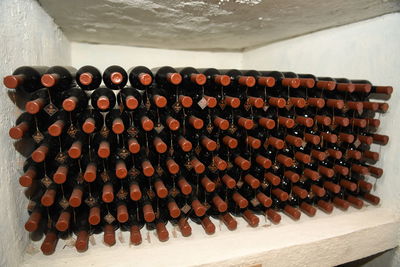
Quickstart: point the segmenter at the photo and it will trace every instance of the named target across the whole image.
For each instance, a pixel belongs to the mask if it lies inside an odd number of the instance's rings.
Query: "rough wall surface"
[[[69,42],[45,11],[33,0],[0,0],[0,34],[2,42],[0,48],[0,77],[11,74],[16,67],[23,65],[37,65],[70,64],[70,47]],[[27,202],[23,195],[23,191],[18,182],[18,178],[21,173],[23,158],[15,152],[12,142],[8,135],[8,129],[14,124],[16,116],[21,112],[12,104],[1,81],[0,90],[0,178],[0,212],[1,216],[0,231],[0,266],[18,266],[22,258],[28,239],[28,233],[22,228],[27,218],[26,206]]]
[[[82,43],[73,43],[71,45],[72,64],[77,67],[88,64],[92,64],[102,70],[111,65],[116,64],[121,66],[128,70],[131,66],[143,65],[151,68],[160,66],[169,65],[176,67],[191,66],[199,68],[202,67],[231,68],[241,68],[242,53],[238,52],[214,52],[196,51],[174,50],[160,49],[110,45],[101,45]]]
[[[400,211],[400,181],[399,177],[400,169],[399,159],[400,143],[400,107],[399,103],[400,97],[400,59],[399,55],[400,41],[400,13],[395,13],[370,20],[312,34],[265,46],[257,49],[245,51],[243,55],[243,67],[247,68],[295,71],[299,73],[312,73],[324,77],[332,77],[365,78],[369,80],[374,84],[385,85],[390,85],[394,86],[394,92],[389,102],[390,108],[388,113],[383,115],[379,132],[390,135],[390,140],[387,146],[375,146],[374,150],[380,152],[381,157],[378,166],[384,168],[384,176],[379,179],[369,178],[373,183],[376,179],[375,193],[381,197],[382,206],[394,209],[396,213]],[[398,249],[391,266],[400,266],[400,251]]]
[[[400,2],[396,0],[332,0],[328,1],[312,0],[174,0],[67,0],[39,0],[44,9],[49,13],[71,41],[161,48],[173,49],[210,50],[238,50],[248,47],[252,47],[328,28],[355,22],[400,10]]]

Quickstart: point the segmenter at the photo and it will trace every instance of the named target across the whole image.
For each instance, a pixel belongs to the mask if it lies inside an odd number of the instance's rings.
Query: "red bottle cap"
[[[376,178],[380,178],[383,174],[383,169],[376,167],[372,166],[368,166],[368,170],[371,174],[372,175],[376,177]]]
[[[191,117],[190,115],[189,122],[194,128],[198,130],[202,128],[203,128],[204,124],[203,120],[192,115]]]
[[[179,219],[178,224],[179,228],[181,232],[182,236],[187,237],[191,235],[192,231],[192,229],[187,221],[187,219],[183,217]]]
[[[115,175],[116,173],[117,178],[122,179],[126,177],[128,173],[128,171],[126,167],[126,165],[124,161],[118,161],[116,164]]]
[[[236,181],[230,176],[226,174],[222,177],[222,180],[226,186],[230,189],[233,189],[236,185]]]
[[[346,156],[350,158],[357,159],[355,160],[360,160],[362,156],[361,152],[357,150],[347,150],[346,154],[347,154]]]
[[[279,188],[272,189],[272,194],[274,194],[279,200],[284,202],[284,201],[288,200],[288,193]]]
[[[107,203],[111,203],[114,199],[113,186],[110,184],[105,184],[103,187],[102,196],[102,200]]]
[[[294,183],[298,182],[300,178],[299,174],[296,173],[292,171],[285,171],[284,174],[285,177],[289,179],[292,183]]]
[[[323,166],[319,166],[318,171],[321,174],[329,178],[332,178],[333,177],[335,173],[333,169]]]
[[[115,234],[114,226],[110,224],[106,224],[103,228],[104,236],[103,234],[103,239],[104,243],[108,245],[108,246],[112,246],[116,243]]]
[[[273,174],[274,173],[268,172],[264,174],[264,178],[268,180],[272,185],[276,186],[279,185],[281,180],[278,176]]]
[[[59,75],[55,74],[44,74],[41,78],[41,82],[43,86],[47,87],[51,87],[55,86],[60,78]]]
[[[154,128],[154,124],[153,121],[146,116],[144,116],[141,118],[141,122],[142,128],[146,131],[150,131]]]
[[[314,120],[312,118],[308,118],[303,116],[297,116],[295,120],[296,122],[297,123],[303,125],[307,127],[312,127],[314,124]]]
[[[311,152],[311,156],[319,160],[320,161],[321,161],[325,160],[327,156],[324,152],[312,149]]]
[[[133,154],[135,154],[139,153],[140,149],[141,148],[139,143],[136,138],[130,138],[128,141],[128,147],[129,151]]]
[[[314,184],[312,184],[311,187],[312,192],[313,192],[319,197],[323,197],[326,193],[325,189],[321,187]]]
[[[181,213],[179,208],[175,201],[170,201],[167,206],[169,211],[170,216],[173,218],[177,218],[179,217]]]
[[[205,170],[205,165],[202,163],[196,158],[192,158],[192,160],[190,162],[194,170],[197,174],[200,174],[204,172]]]
[[[378,205],[380,201],[380,198],[377,196],[373,195],[369,193],[364,193],[363,198],[369,202],[374,205]]]
[[[168,73],[167,76],[167,81],[172,84],[175,85],[179,85],[182,81],[182,76],[178,73]]]
[[[339,109],[343,109],[344,107],[344,102],[343,100],[329,99],[326,101],[326,105],[329,107]]]
[[[283,78],[281,81],[281,82],[283,86],[287,86],[293,88],[298,88],[300,85],[300,80],[297,78]]]
[[[179,129],[180,127],[180,122],[172,117],[170,116],[166,119],[166,123],[169,129],[173,131],[175,131]]]
[[[75,244],[75,246],[78,252],[85,252],[88,248],[88,243],[89,235],[87,231],[83,230],[82,230],[78,232],[77,237]]]
[[[218,156],[214,156],[213,159],[214,163],[216,166],[218,170],[223,171],[227,168],[227,162],[219,157]]]
[[[110,79],[113,84],[114,84],[118,85],[122,83],[123,81],[123,75],[119,72],[113,72],[112,74],[111,72]]]
[[[99,224],[101,219],[100,216],[100,207],[96,206],[91,208],[90,209],[88,220],[91,225],[95,225]]]
[[[240,76],[238,82],[241,85],[248,87],[253,87],[256,83],[256,81],[254,77],[250,76]]]
[[[305,141],[313,144],[316,145],[320,143],[320,137],[316,135],[305,133],[304,136]]]
[[[331,91],[335,89],[336,83],[337,82],[331,81],[317,81],[316,86],[321,89],[325,89]]]
[[[292,190],[300,199],[305,199],[308,195],[308,194],[307,190],[303,189],[298,186],[294,186],[293,185]]]
[[[367,118],[366,117],[367,125],[369,126],[377,128],[380,126],[380,121],[379,119]]]
[[[306,105],[306,100],[304,98],[290,97],[289,101],[296,107],[300,108],[304,108]]]
[[[318,180],[320,177],[319,173],[310,169],[306,168],[305,167],[303,174],[304,172],[304,175],[314,181]]]
[[[315,107],[319,108],[323,108],[325,105],[325,100],[322,98],[308,98],[307,101],[308,104]]]
[[[353,143],[355,138],[354,135],[345,133],[339,133],[339,136],[340,140],[348,143]]]
[[[293,119],[288,118],[280,116],[279,115],[278,120],[279,124],[282,125],[287,128],[293,128],[295,125],[295,123]]]
[[[96,102],[97,106],[100,110],[105,110],[109,108],[110,106],[110,102],[108,97],[104,96],[100,96]]]
[[[339,165],[334,165],[333,168],[335,171],[342,175],[347,176],[349,173],[349,168]]]
[[[66,231],[69,227],[70,217],[71,219],[71,213],[66,211],[62,211],[55,225],[55,226],[57,230],[62,232]]]
[[[95,121],[93,118],[87,118],[83,124],[82,127],[83,132],[87,133],[85,134],[90,134],[94,132],[96,128]]]
[[[337,83],[336,86],[336,90],[343,92],[346,92],[351,93],[355,91],[355,86],[354,84],[346,83]]]
[[[191,82],[192,82],[198,85],[204,85],[206,83],[207,79],[205,75],[203,74],[192,74],[190,77]]]
[[[367,121],[364,119],[350,118],[350,123],[353,125],[357,126],[361,128],[365,128],[367,125]]]
[[[225,213],[221,215],[220,214],[220,218],[223,223],[227,226],[227,228],[231,231],[235,230],[237,227],[237,222],[229,213]]]
[[[236,156],[234,160],[234,163],[238,166],[243,170],[247,170],[250,169],[251,165],[250,161],[247,160],[240,156]]]
[[[80,83],[84,85],[90,85],[92,83],[93,79],[93,75],[91,73],[88,72],[80,74],[79,79]]]
[[[322,209],[323,211],[327,213],[331,213],[333,210],[333,205],[330,203],[323,200],[319,200],[317,203],[318,207]]]
[[[206,98],[207,103],[207,107],[210,108],[214,108],[216,107],[218,103],[216,98],[214,97],[208,96],[204,96],[205,100]]]
[[[204,135],[201,139],[201,144],[209,151],[215,151],[217,147],[217,143],[213,140],[205,136]]]
[[[244,208],[248,206],[248,202],[247,199],[246,199],[237,192],[235,192],[232,194],[232,198],[239,207],[240,208]]]
[[[84,175],[84,180],[88,182],[93,182],[96,178],[97,171],[97,167],[95,163],[89,163],[86,168]]]
[[[338,139],[337,135],[324,132],[321,132],[320,134],[321,138],[322,138],[326,141],[330,142],[331,143],[336,143]]]
[[[23,84],[24,79],[23,75],[8,75],[10,76],[5,76],[3,79],[3,83],[6,87],[10,89],[14,89]]]
[[[269,220],[275,224],[277,224],[281,221],[281,217],[276,211],[272,209],[268,209],[266,212],[266,214]]]
[[[237,139],[233,138],[229,136],[224,136],[223,139],[223,143],[229,147],[229,148],[233,149],[237,147],[238,146],[238,142]]]
[[[33,168],[28,168],[28,170],[19,178],[19,182],[21,186],[26,187],[30,187],[32,184],[34,179],[36,179],[37,175],[37,173],[35,169]]]
[[[82,149],[82,143],[79,141],[75,141],[71,146],[68,151],[68,155],[72,158],[74,159],[78,159],[81,155]]]
[[[193,101],[191,97],[182,95],[179,96],[179,101],[181,105],[185,108],[189,108],[193,105]]]
[[[231,80],[229,76],[225,75],[216,75],[214,79],[215,82],[220,85],[224,86],[228,86],[230,84]]]
[[[339,183],[342,187],[346,188],[346,189],[354,192],[357,188],[357,184],[354,183],[344,179],[341,179]]]
[[[258,188],[260,185],[260,181],[256,178],[250,174],[246,174],[248,175],[245,175],[244,179],[247,184],[248,184],[254,189]]]
[[[258,121],[259,125],[260,125],[265,128],[270,130],[274,128],[275,128],[275,122],[274,120],[262,117]]]
[[[256,158],[256,162],[261,166],[266,169],[269,169],[270,168],[272,164],[271,160],[270,160],[267,158],[263,156],[259,155],[257,155]]]
[[[266,141],[268,145],[271,145],[277,149],[280,150],[284,147],[284,141],[280,139],[273,137],[269,137]]]
[[[98,152],[98,156],[101,158],[108,158],[110,155],[110,146],[109,142],[105,141],[102,141],[99,145]]]
[[[27,231],[29,232],[33,232],[37,230],[42,217],[41,213],[37,211],[33,211],[24,226]]]
[[[167,158],[166,165],[168,170],[170,174],[177,174],[179,172],[180,168],[178,164],[171,158],[169,158],[168,160]]]
[[[128,221],[129,217],[129,214],[126,205],[122,204],[117,207],[117,218],[118,222],[123,223]]]
[[[45,103],[44,99],[40,98],[34,100],[26,102],[25,106],[25,110],[29,113],[31,114],[35,114],[39,113],[39,111],[43,108]]]
[[[387,111],[389,108],[389,104],[385,103],[379,103],[379,110],[381,110],[383,112],[387,112]]]
[[[112,131],[116,134],[122,134],[124,132],[125,128],[124,124],[122,120],[123,119],[117,118],[113,120],[112,127]]]
[[[152,99],[153,99],[154,104],[159,108],[164,108],[167,104],[167,100],[164,96],[158,95],[154,95]]]
[[[78,103],[78,99],[76,97],[72,96],[68,98],[63,101],[62,105],[63,109],[67,111],[71,111],[75,110]]]
[[[257,81],[258,84],[262,86],[271,87],[275,86],[276,81],[275,78],[271,77],[259,77]]]
[[[374,161],[378,161],[380,156],[379,153],[367,150],[368,151],[364,151],[363,153],[363,157],[366,158],[370,159]]]
[[[315,215],[317,210],[311,205],[306,202],[302,202],[299,206],[299,207],[301,210],[302,211],[306,214],[311,217]]]
[[[259,223],[259,218],[253,213],[249,210],[245,210],[243,213],[243,217],[248,223],[251,227],[257,227]]]
[[[205,215],[206,211],[206,208],[201,204],[199,200],[196,199],[192,201],[192,204],[191,204],[194,211],[196,215],[196,216],[200,217],[204,215]]]
[[[315,85],[315,80],[310,78],[299,78],[300,82],[300,85],[303,87],[309,88],[313,88]]]
[[[386,145],[389,141],[389,136],[385,135],[375,134],[372,135],[373,141],[374,142],[382,145]],[[360,139],[360,136],[359,137]]]
[[[265,207],[269,208],[272,204],[272,199],[264,194],[265,193],[260,192],[259,191],[256,195],[257,200]]]
[[[330,181],[325,181],[323,185],[324,187],[325,188],[334,193],[337,194],[340,192],[341,187],[337,184],[334,183]]]
[[[206,234],[209,234],[210,235],[215,233],[215,226],[208,217],[205,217],[201,219],[201,223],[203,227],[204,231],[205,229]]]
[[[222,130],[227,130],[229,127],[229,121],[224,119],[217,116],[218,117],[215,117],[213,121],[214,125]]]
[[[301,152],[295,152],[295,158],[301,162],[307,164],[309,164],[311,161],[311,156]]]
[[[347,101],[346,103],[349,109],[359,111],[357,112],[362,112],[363,110],[363,103],[361,102]]]
[[[287,142],[290,144],[295,146],[296,147],[300,147],[302,144],[303,140],[299,137],[298,137],[291,135],[286,135],[285,140]]]
[[[133,201],[137,201],[141,199],[142,195],[139,185],[135,183],[132,183],[130,186],[130,197]]]
[[[178,143],[181,148],[184,152],[189,152],[192,148],[192,143],[183,137],[180,137],[178,141]]]
[[[235,97],[226,96],[225,99],[225,101],[226,105],[227,105],[233,108],[238,108],[240,105],[240,99]]]
[[[181,177],[178,181],[178,186],[180,189],[182,193],[182,194],[187,195],[188,195],[192,192],[192,188],[190,184],[189,184],[185,178]]]
[[[37,149],[32,152],[31,156],[33,161],[37,163],[43,162],[45,160],[47,153],[48,155],[49,148],[47,146],[43,145],[42,145],[37,148]]]
[[[41,202],[43,206],[48,207],[52,205],[53,205],[55,199],[56,193],[57,192],[53,189],[47,189],[43,195],[41,199]]]
[[[151,84],[153,80],[151,75],[147,73],[141,73],[138,75],[138,79],[141,84],[145,86],[147,86]]]
[[[79,188],[75,188],[72,192],[70,197],[69,200],[69,204],[73,207],[75,208],[80,206],[81,204],[83,193],[83,191]]]
[[[53,231],[48,231],[44,240],[41,246],[41,250],[44,255],[50,255],[54,253],[58,240],[57,234]]]
[[[338,197],[334,197],[333,200],[333,204],[342,209],[343,210],[347,210],[350,204],[345,200]]]
[[[150,161],[146,160],[144,160],[141,165],[142,165],[142,170],[143,174],[147,177],[151,177],[154,173],[155,170],[154,169]]]
[[[354,84],[355,88],[356,93],[357,92],[368,93],[370,92],[372,88],[370,84]]]
[[[346,200],[355,207],[355,208],[360,209],[363,207],[364,202],[360,199],[354,196],[350,195],[348,195]]]
[[[349,118],[337,116],[334,116],[333,119],[334,123],[344,127],[347,127],[350,123],[350,122]]]
[[[331,157],[335,159],[340,159],[342,157],[342,153],[341,151],[329,148],[329,149],[326,150],[326,153]]]
[[[273,106],[275,106],[279,108],[284,108],[286,105],[286,100],[282,98],[272,97],[270,99],[269,97],[268,103]]]
[[[154,182],[154,186],[158,197],[160,198],[164,198],[168,195],[168,191],[163,182],[161,181],[163,180],[158,180]]]
[[[14,139],[21,139],[25,133],[29,130],[29,125],[27,123],[23,122],[14,127],[10,128],[9,132],[9,136]]]
[[[330,117],[321,115],[316,115],[314,118],[316,121],[317,122],[325,126],[327,126],[331,125],[332,121]]]
[[[259,149],[261,146],[261,140],[253,137],[252,136],[248,136],[246,139],[246,142],[254,149]]]
[[[264,105],[264,100],[262,98],[256,97],[249,97],[248,100],[250,104],[251,105],[256,108],[262,108]]]
[[[57,169],[55,173],[53,175],[53,181],[57,184],[62,184],[66,181],[68,173],[68,167],[64,165],[60,165]]]
[[[157,152],[161,154],[166,152],[168,147],[167,146],[163,140],[161,138],[157,137],[155,137],[153,141],[154,146]]]
[[[227,203],[220,197],[217,195],[215,195],[212,199],[212,201],[214,205],[217,209],[221,213],[226,211],[228,207]]]
[[[276,157],[276,160],[282,164],[287,167],[289,167],[293,165],[293,160],[289,157],[282,154],[278,154]]]
[[[139,104],[138,100],[133,96],[127,96],[125,100],[125,104],[129,109],[133,110],[137,108]]]
[[[393,93],[393,87],[391,86],[376,86],[375,89],[376,93],[390,95]]]
[[[48,127],[48,131],[51,136],[59,136],[61,135],[65,124],[64,125],[64,121],[60,120],[58,120],[52,124]]]
[[[250,119],[244,118],[245,117],[240,117],[238,121],[238,123],[239,125],[247,130],[251,130],[254,126],[254,122]]]
[[[152,204],[147,204],[143,205],[143,215],[146,222],[153,222],[155,219],[155,214],[153,209],[151,205]]]

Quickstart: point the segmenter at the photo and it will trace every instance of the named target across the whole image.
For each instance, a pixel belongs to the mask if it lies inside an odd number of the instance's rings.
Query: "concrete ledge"
[[[314,218],[308,218],[304,213],[299,222],[294,222],[283,214],[280,225],[272,225],[262,217],[258,228],[249,228],[244,220],[238,218],[238,229],[232,232],[228,231],[225,226],[214,220],[217,227],[216,233],[211,236],[206,235],[201,227],[192,223],[193,235],[185,239],[180,233],[169,224],[170,240],[164,243],[158,241],[154,233],[142,229],[143,243],[139,246],[129,245],[129,234],[117,231],[117,245],[108,248],[102,241],[102,235],[94,237],[88,251],[81,254],[76,252],[71,241],[60,240],[56,252],[51,256],[43,256],[39,250],[41,242],[34,242],[28,249],[30,254],[26,254],[23,266],[184,266],[204,265],[219,266],[249,266],[253,265],[278,266],[333,266],[365,257],[395,247],[399,244],[400,219],[393,212],[379,207],[368,207],[361,210],[350,209],[345,212],[335,209],[332,215],[327,215],[320,211]]]

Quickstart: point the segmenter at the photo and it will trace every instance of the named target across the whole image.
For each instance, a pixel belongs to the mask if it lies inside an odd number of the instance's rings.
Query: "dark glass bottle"
[[[110,66],[104,70],[102,78],[104,83],[107,88],[114,90],[119,90],[123,88],[126,84],[128,80],[128,75],[125,70],[121,67],[116,65],[111,65],[113,66]]]
[[[100,72],[96,67],[89,65],[88,65],[81,67],[76,73],[76,81],[80,88],[84,90],[89,91],[96,89],[99,87],[102,81],[102,77]]]

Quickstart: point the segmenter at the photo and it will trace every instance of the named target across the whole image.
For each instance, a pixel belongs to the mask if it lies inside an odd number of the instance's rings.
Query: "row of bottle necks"
[[[238,222],[231,215],[242,217],[252,228],[259,225],[259,217],[255,214],[264,215],[275,224],[280,222],[281,216],[279,210],[295,220],[300,219],[302,212],[309,216],[314,216],[318,209],[330,214],[335,206],[340,209],[347,210],[350,205],[359,209],[364,205],[363,199],[374,205],[378,205],[380,198],[368,192],[372,189],[372,184],[360,179],[357,185],[351,182],[342,180],[339,185],[326,179],[323,186],[312,185],[309,191],[295,184],[291,185],[287,184],[286,188],[272,187],[268,190],[255,190],[249,185],[244,185],[237,189],[228,189],[217,192],[207,192],[206,188],[199,189],[197,196],[184,190],[170,190],[170,194],[162,198],[150,188],[143,199],[131,200],[134,195],[137,199],[138,189],[136,182],[131,184],[129,193],[121,187],[118,192],[118,200],[111,200],[110,195],[113,190],[111,184],[104,184],[101,200],[96,202],[98,196],[84,193],[75,187],[68,201],[64,196],[58,197],[60,206],[46,206],[50,200],[54,201],[56,193],[54,189],[47,189],[39,202],[31,200],[29,210],[31,215],[25,224],[26,230],[33,233],[45,233],[46,235],[41,247],[43,253],[48,255],[53,253],[59,238],[67,238],[73,233],[77,235],[75,245],[78,252],[85,252],[88,248],[89,235],[104,232],[104,242],[110,246],[115,244],[115,230],[119,228],[123,231],[130,231],[130,242],[136,245],[140,244],[142,240],[140,230],[145,224],[148,230],[156,230],[157,236],[160,241],[167,241],[170,236],[165,225],[169,222],[177,227],[183,236],[191,236],[191,228],[188,220],[201,224],[207,234],[214,234],[215,226],[210,218],[219,219],[230,230],[235,230]],[[78,205],[84,196],[86,197],[84,205]],[[225,176],[221,180],[228,180]]]

